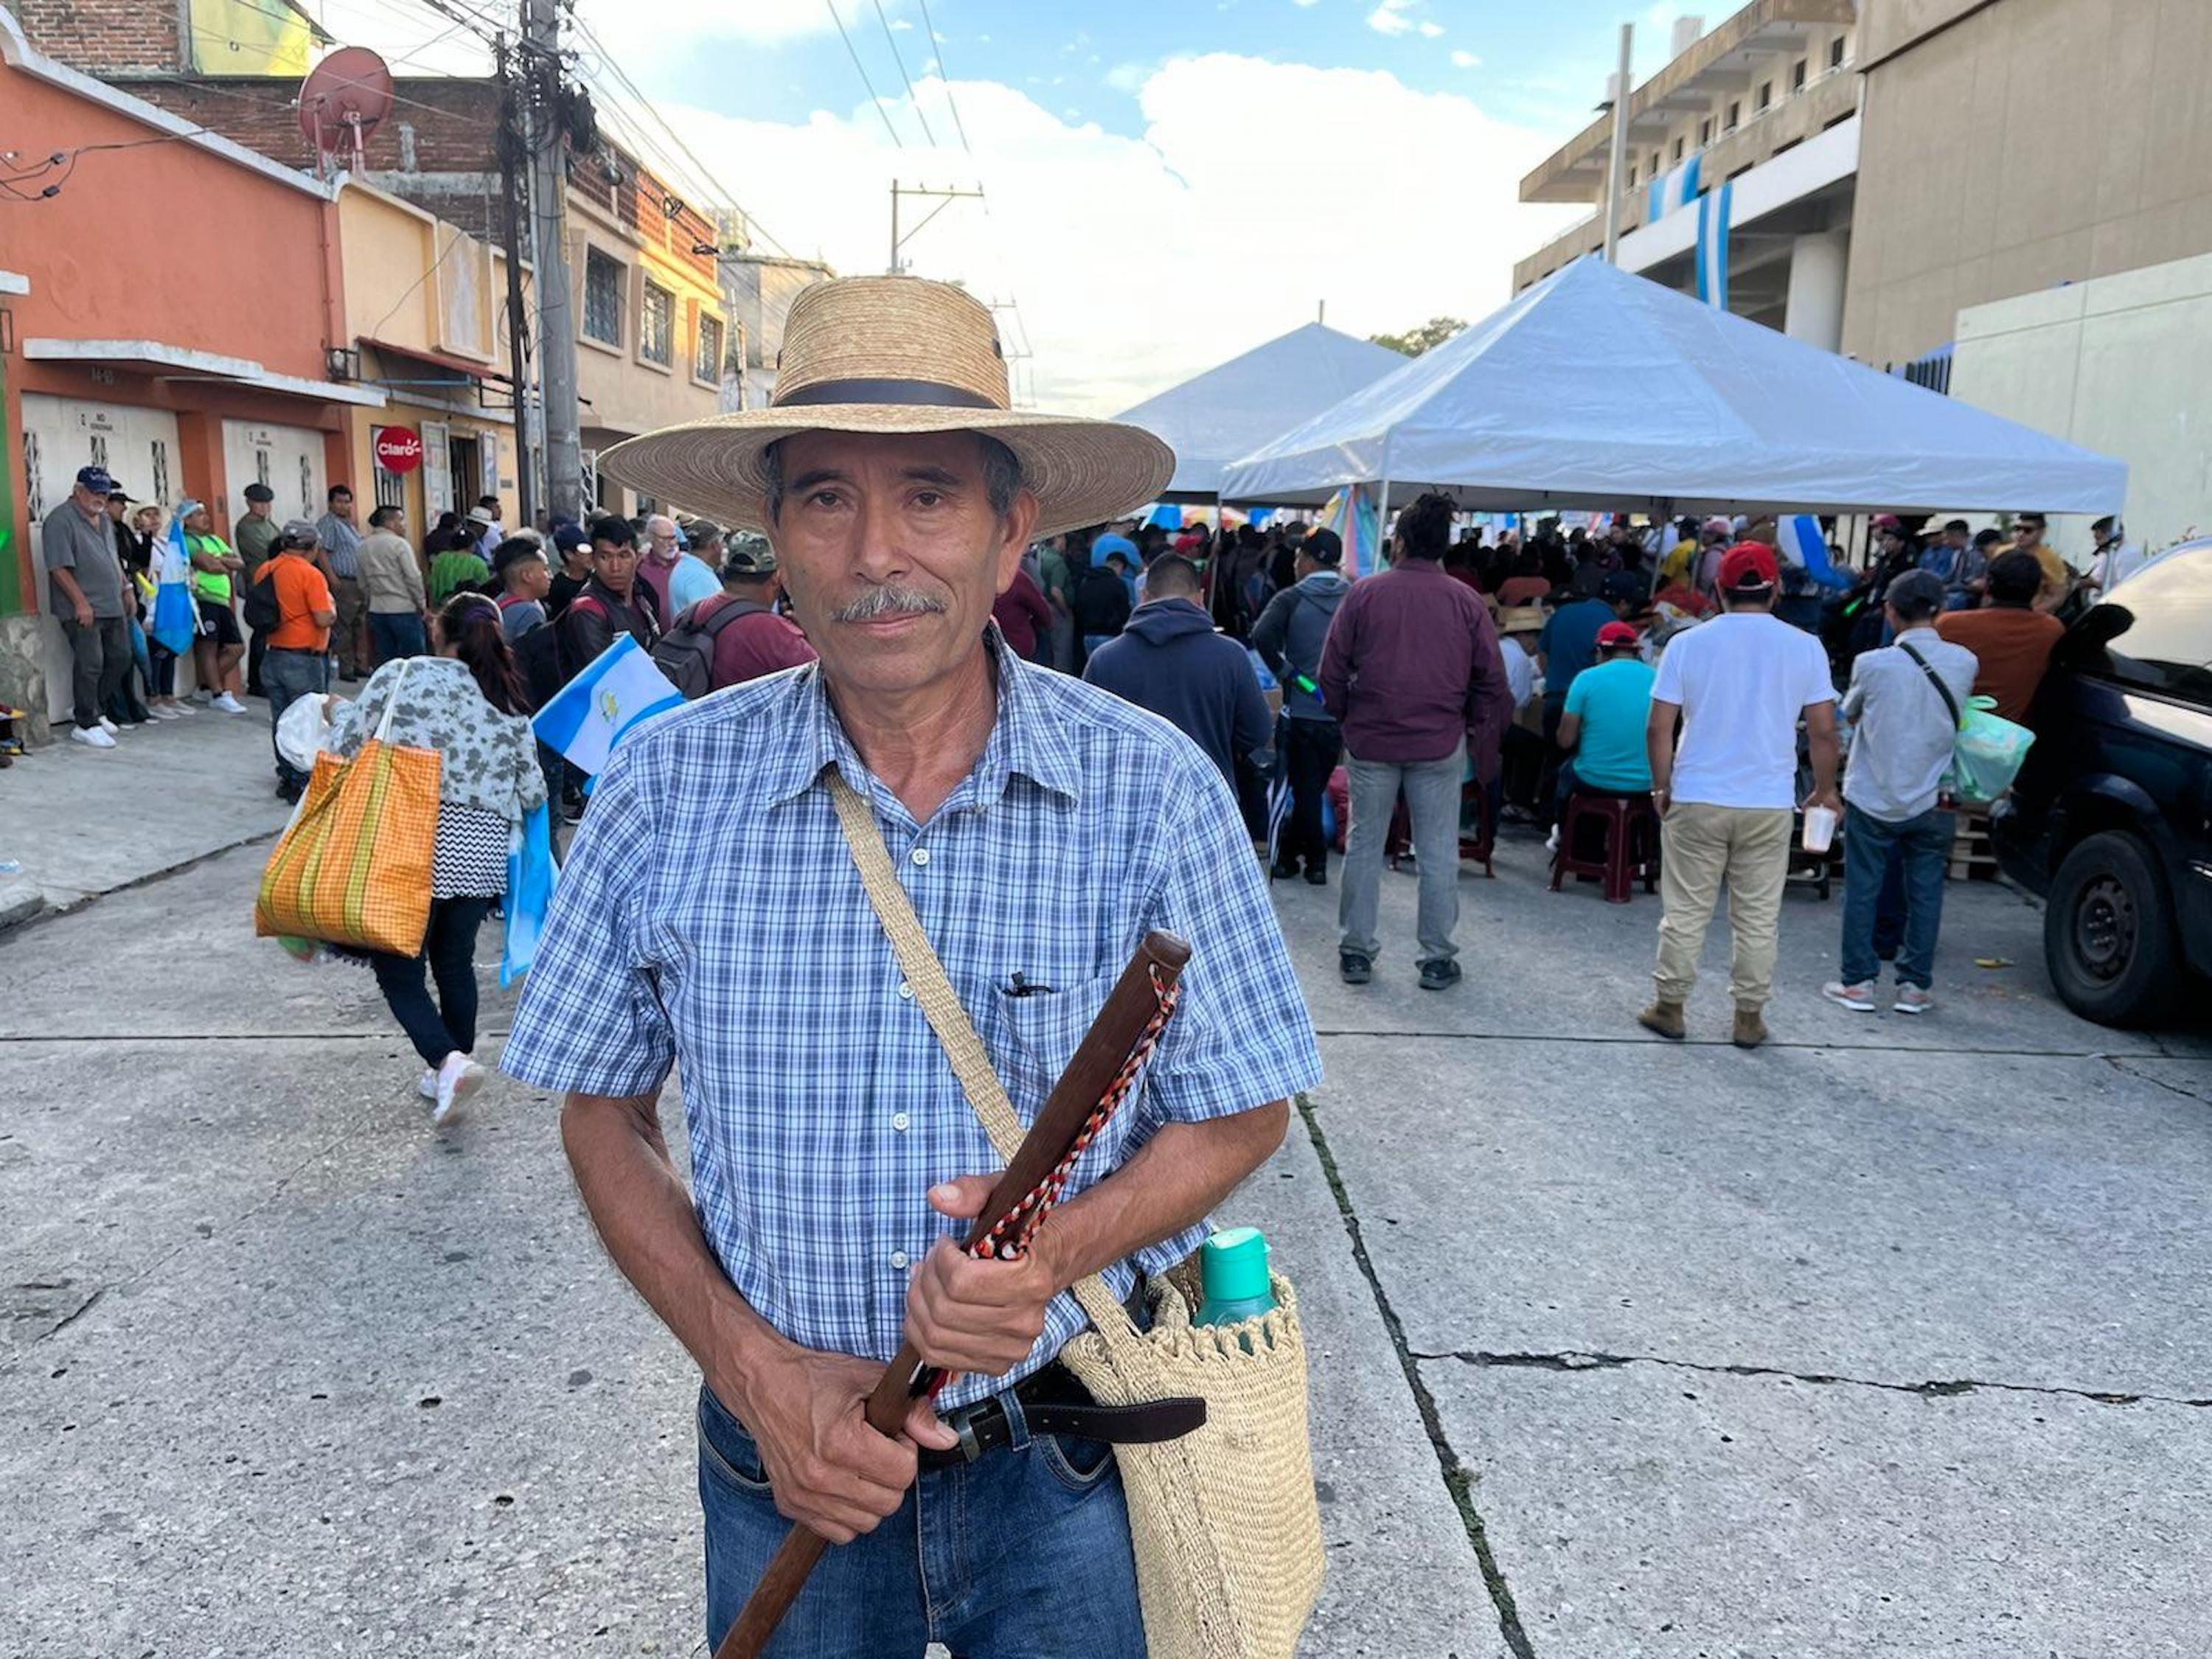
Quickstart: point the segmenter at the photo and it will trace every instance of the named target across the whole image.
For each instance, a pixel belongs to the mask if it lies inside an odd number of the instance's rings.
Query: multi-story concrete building
[[[721,264],[722,288],[729,313],[742,337],[741,367],[736,379],[736,398],[725,400],[731,409],[762,408],[770,402],[786,322],[792,303],[804,289],[836,274],[825,263],[744,252],[726,254]]]
[[[1627,95],[1628,136],[1619,216],[1618,264],[1683,291],[1694,291],[1700,210],[1695,199],[1654,215],[1652,184],[1692,166],[1705,193],[1728,183],[1732,210],[1728,228],[1729,308],[1832,350],[1841,337],[1860,137],[1855,0],[1753,0],[1715,29],[1701,34],[1699,19],[1679,21],[1671,61]],[[1531,172],[1520,185],[1523,202],[1590,204],[1593,214],[1516,264],[1516,291],[1603,246],[1613,115],[1606,112]]]

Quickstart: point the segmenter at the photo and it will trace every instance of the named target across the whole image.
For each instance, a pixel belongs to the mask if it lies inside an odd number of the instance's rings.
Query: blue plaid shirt
[[[502,1064],[515,1077],[551,1089],[622,1097],[649,1094],[679,1064],[692,1152],[693,1199],[702,1230],[738,1292],[781,1333],[806,1347],[889,1360],[902,1343],[908,1273],[938,1237],[962,1231],[926,1203],[933,1182],[1000,1167],[872,911],[821,775],[832,763],[869,799],[908,896],[1025,1123],[1033,1119],[1147,928],[1164,927],[1193,943],[1182,1002],[1140,1084],[1076,1168],[1069,1196],[1119,1168],[1164,1123],[1222,1117],[1293,1095],[1321,1076],[1313,1030],[1244,824],[1219,774],[1190,740],[1151,714],[1000,650],[999,718],[978,764],[925,825],[862,766],[811,665],[732,688],[656,720],[626,739],[600,780],[558,890]],[[1071,1296],[1060,1296],[1031,1355],[1003,1381],[960,1377],[942,1399],[950,1407],[980,1399],[1048,1361],[1086,1322]],[[1177,1262],[1204,1237],[1201,1224],[1137,1253],[1135,1264],[1154,1273]],[[1107,1274],[1120,1295],[1133,1282],[1127,1262]]]

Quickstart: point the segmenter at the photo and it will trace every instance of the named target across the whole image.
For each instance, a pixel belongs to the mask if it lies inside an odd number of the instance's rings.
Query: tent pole
[[[1376,568],[1377,572],[1388,566],[1387,550],[1389,540],[1389,503],[1391,484],[1389,477],[1386,476],[1381,481],[1378,496],[1377,544],[1375,551]]]

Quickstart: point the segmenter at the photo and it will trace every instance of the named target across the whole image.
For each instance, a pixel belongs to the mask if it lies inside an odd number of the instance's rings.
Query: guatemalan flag
[[[1723,311],[1729,308],[1729,246],[1732,213],[1732,182],[1723,182],[1717,189],[1698,198],[1698,216],[1695,261],[1696,292],[1699,300]]]
[[[1778,550],[1782,562],[1802,569],[1823,586],[1844,590],[1852,585],[1850,578],[1835,570],[1830,560],[1827,540],[1816,517],[1810,514],[1789,515],[1779,520],[1777,532]]]
[[[630,635],[624,633],[548,701],[532,722],[538,738],[586,775],[594,776],[604,768],[611,750],[627,731],[642,720],[682,705],[684,697]]]
[[[1669,214],[1698,198],[1700,192],[1701,157],[1694,155],[1664,173],[1653,178],[1647,187],[1646,223],[1655,223]]]

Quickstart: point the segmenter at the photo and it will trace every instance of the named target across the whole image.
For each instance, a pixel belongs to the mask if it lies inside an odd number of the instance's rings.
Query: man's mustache
[[[829,619],[836,623],[860,623],[892,617],[941,614],[947,609],[943,600],[921,590],[886,583],[870,587],[857,599],[830,611]]]

